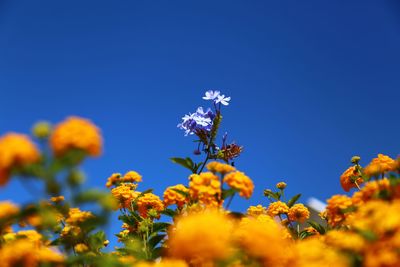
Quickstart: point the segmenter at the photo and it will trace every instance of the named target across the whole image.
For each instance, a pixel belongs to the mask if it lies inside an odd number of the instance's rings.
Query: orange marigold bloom
[[[394,171],[396,168],[396,161],[391,158],[388,156],[382,154],[378,154],[378,157],[373,159],[368,166],[364,168],[364,173],[369,176],[373,176],[391,171]]]
[[[178,218],[176,225],[169,230],[168,239],[168,255],[174,258],[184,259],[188,261],[193,261],[193,260],[206,262],[212,260],[224,259],[232,253],[231,242],[233,226],[232,222],[226,215],[216,212],[209,212],[195,213],[185,217]]]
[[[122,178],[121,177],[122,182],[141,182],[142,180],[142,176],[138,173],[134,171],[130,171],[126,173],[125,174]]]
[[[116,184],[116,182],[120,180],[121,176],[121,174],[119,173],[114,173],[109,177],[108,178],[106,183],[106,187],[109,188]]]
[[[142,217],[147,218],[149,214],[147,213],[151,210],[157,211],[157,215],[158,219],[160,216],[159,212],[163,211],[164,209],[164,205],[163,203],[158,196],[152,193],[147,193],[137,199],[137,203],[138,211],[139,213]]]
[[[10,216],[12,216],[18,214],[19,210],[19,207],[15,204],[9,201],[1,201],[0,204],[0,220],[1,220]]]
[[[289,209],[288,213],[288,217],[290,221],[303,222],[309,218],[310,217],[310,213],[307,207],[306,207],[302,204],[295,204]]]
[[[326,214],[326,218],[328,222],[328,224],[332,226],[333,227],[341,225],[345,220],[346,220],[347,214],[343,211],[349,208],[353,205],[352,199],[349,197],[345,195],[335,195],[328,199],[327,201]]]
[[[167,206],[175,204],[180,208],[186,203],[187,203],[188,199],[189,189],[187,188],[182,184],[178,184],[178,185],[168,187],[165,191],[163,195],[164,201],[165,206]],[[182,191],[182,193],[178,192]],[[178,190],[180,190],[179,191],[175,191]],[[182,194],[185,193],[187,194]]]
[[[35,145],[30,139],[27,135],[15,133],[8,133],[0,137],[0,187],[8,182],[9,176],[12,168],[34,163],[40,159],[40,155],[39,151]]]
[[[267,213],[267,209],[261,205],[256,205],[258,206],[250,206],[247,210],[247,215],[256,217],[262,214],[266,214]]]
[[[218,173],[225,174],[236,170],[235,167],[231,166],[231,165],[215,161],[208,163],[206,167],[208,170],[214,173]]]
[[[354,204],[358,206],[372,199],[377,198],[378,198],[379,194],[381,191],[385,191],[390,192],[391,189],[390,182],[387,178],[384,178],[376,181],[371,181],[367,182],[363,188],[362,187],[360,191],[355,192],[352,197],[353,203]]]
[[[236,171],[237,172],[233,172],[226,175],[225,176],[223,180],[225,182],[232,188],[239,190],[239,195],[246,198],[250,198],[254,190],[254,185],[251,179],[242,172]]]
[[[206,172],[199,174],[194,174],[190,175],[189,190],[190,196],[194,199],[198,200],[202,204],[215,207],[221,204],[220,200],[221,196],[221,184],[218,177],[214,174],[210,172]]]
[[[55,197],[51,197],[50,201],[51,199],[51,201],[56,203],[61,202],[65,200],[65,197],[63,196],[59,196]]]
[[[340,180],[341,185],[343,189],[347,192],[352,188],[357,187],[357,183],[359,185],[365,181],[360,176],[356,168],[356,166],[351,166],[341,175]]]
[[[113,196],[117,199],[120,205],[120,208],[126,208],[130,209],[131,207],[131,202],[136,199],[139,195],[140,193],[134,190],[137,188],[137,185],[129,183],[123,183],[118,186],[112,189],[111,192]]]
[[[289,208],[286,203],[280,201],[276,201],[276,202],[271,203],[268,208],[267,213],[272,217],[273,217],[277,216],[281,214],[285,214],[288,213],[289,209]]]
[[[91,212],[87,211],[82,211],[78,208],[71,208],[69,211],[68,216],[69,217],[65,220],[67,224],[75,225],[79,223],[83,222],[88,219],[93,217],[93,215]]]
[[[58,156],[62,155],[70,149],[79,149],[84,151],[92,156],[100,156],[102,149],[102,139],[100,131],[91,121],[83,118],[77,117],[69,117],[64,121],[55,126],[54,130],[50,138],[50,144],[54,152]]]

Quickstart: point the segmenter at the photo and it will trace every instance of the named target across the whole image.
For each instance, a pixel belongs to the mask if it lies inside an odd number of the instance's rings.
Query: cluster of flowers
[[[35,203],[17,205],[10,201],[0,201],[0,252],[1,266],[120,266],[159,267],[178,266],[271,266],[286,267],[321,266],[356,267],[400,266],[400,160],[380,154],[365,167],[360,166],[360,157],[352,157],[352,164],[338,179],[344,191],[355,190],[352,195],[335,195],[328,199],[326,209],[320,215],[319,221],[311,221],[312,210],[298,201],[301,194],[287,198],[285,182],[276,183],[276,189],[263,191],[267,202],[249,208],[243,213],[231,211],[230,205],[235,194],[247,199],[252,196],[254,189],[253,181],[245,174],[232,165],[232,157],[220,156],[223,151],[214,142],[221,119],[221,105],[228,105],[229,98],[217,92],[209,91],[204,98],[214,102],[214,111],[200,109],[196,115],[191,114],[180,126],[187,134],[194,133],[204,145],[205,159],[197,164],[190,158],[173,158],[174,162],[190,170],[186,184],[182,183],[166,188],[162,196],[158,196],[151,190],[138,190],[143,176],[132,170],[124,174],[114,173],[106,181],[107,192],[82,189],[83,174],[78,168],[86,157],[100,155],[102,150],[102,137],[98,128],[89,120],[73,116],[53,127],[47,123],[37,123],[33,129],[33,136],[49,147],[40,149],[28,135],[8,133],[0,137],[0,185],[5,186],[12,177],[22,180],[23,184],[28,183],[29,179],[38,179],[45,184],[44,197]],[[104,248],[110,243],[101,229],[109,215],[118,210],[123,229],[117,234],[119,245],[112,251]],[[94,211],[84,211],[78,206],[87,203],[100,204]],[[224,135],[222,147],[227,147]]]

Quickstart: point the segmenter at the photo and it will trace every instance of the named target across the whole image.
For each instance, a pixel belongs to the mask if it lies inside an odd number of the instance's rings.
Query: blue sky
[[[187,182],[187,172],[169,161],[170,156],[188,156],[194,149],[192,139],[176,128],[183,115],[209,103],[200,99],[207,89],[218,89],[232,97],[231,105],[224,109],[223,129],[227,130],[231,139],[244,146],[244,153],[235,164],[255,181],[256,191],[249,201],[235,199],[232,206],[241,211],[251,204],[267,203],[262,194],[263,189],[272,187],[281,180],[288,182],[288,194],[302,192],[304,201],[311,195],[323,200],[336,193],[342,193],[338,177],[348,167],[351,156],[360,155],[364,165],[379,152],[395,157],[399,152],[399,125],[398,100],[400,96],[400,5],[394,1],[221,1],[35,1],[2,0],[0,4],[0,134],[10,131],[28,132],[34,122],[42,118],[56,123],[69,115],[77,115],[92,119],[101,129],[106,143],[102,158],[88,160],[84,167],[88,177],[87,185],[102,188],[110,173],[135,170],[143,175],[144,181],[140,188],[155,188],[155,192],[161,194],[166,186]],[[14,181],[0,191],[0,199],[12,198],[22,202],[31,197]],[[113,228],[118,229],[119,223],[113,222]]]

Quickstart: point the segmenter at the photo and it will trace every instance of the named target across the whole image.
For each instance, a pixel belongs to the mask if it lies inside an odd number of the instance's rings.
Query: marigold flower
[[[61,202],[65,200],[65,197],[63,196],[59,196],[55,197],[51,197],[50,201],[51,199],[51,201],[56,203]]]
[[[353,205],[352,200],[351,198],[345,195],[335,195],[328,199],[327,201],[326,214],[326,218],[330,226],[335,227],[342,224],[346,219],[347,215],[344,211],[349,208]]]
[[[272,217],[279,216],[277,215],[283,214],[287,214],[289,210],[289,208],[286,203],[285,203],[281,201],[278,201],[271,203],[268,208],[267,213]]]
[[[208,163],[206,167],[208,170],[214,173],[218,173],[225,174],[236,170],[236,168],[228,164],[222,163],[215,161]]]
[[[369,176],[375,176],[379,174],[385,173],[390,171],[394,171],[396,167],[396,163],[393,159],[388,156],[382,154],[378,154],[377,158],[374,158],[367,167],[364,168],[364,173]]]
[[[343,189],[347,192],[352,188],[359,186],[360,184],[364,182],[363,178],[361,177],[360,176],[356,167],[357,166],[351,166],[341,175],[340,180],[341,185]]]
[[[153,210],[157,212],[157,218],[161,217],[160,216],[160,212],[164,210],[164,205],[163,203],[158,196],[152,193],[147,193],[137,199],[137,205],[139,214],[143,217],[145,218],[149,217],[148,211]]]
[[[40,155],[39,151],[34,143],[30,139],[27,135],[15,133],[8,133],[0,137],[0,186],[4,185],[8,182],[11,170],[16,167],[34,163],[40,159]]]
[[[142,176],[138,173],[134,171],[129,171],[121,178],[122,182],[141,182],[142,180]]]
[[[379,180],[366,182],[364,186],[361,190],[354,193],[352,197],[352,200],[354,204],[358,206],[372,199],[377,198],[379,197],[380,193],[386,191],[384,192],[390,193],[392,189],[389,180],[386,178],[384,178]]]
[[[56,125],[52,134],[50,137],[50,144],[54,152],[57,156],[61,156],[66,152],[71,149],[79,149],[85,151],[88,155],[93,156],[100,156],[102,149],[102,138],[99,129],[90,121],[86,119],[78,117],[68,117],[66,120]]]
[[[88,211],[82,211],[78,208],[71,208],[69,211],[68,216],[69,217],[65,220],[67,224],[75,225],[85,221],[90,218],[94,217],[92,213]]]
[[[0,220],[18,214],[19,210],[19,207],[15,204],[9,201],[1,201],[0,204]]]
[[[89,250],[89,248],[86,244],[82,243],[78,243],[80,244],[77,244],[74,246],[75,252],[79,253],[83,253]]]
[[[256,205],[258,206],[250,206],[247,210],[247,215],[255,217],[259,216],[257,215],[265,214],[267,213],[267,209],[261,205]]]
[[[309,218],[310,214],[310,213],[307,207],[306,207],[302,204],[295,204],[289,209],[288,213],[288,217],[290,221],[294,221],[302,223],[303,222]]]
[[[341,230],[330,230],[332,231],[328,231],[326,235],[324,235],[324,241],[329,245],[342,250],[350,251],[355,252],[359,252],[363,251],[366,245],[366,243],[364,239],[359,235],[353,232]]]
[[[231,251],[231,235],[233,228],[233,224],[228,217],[220,213],[208,211],[208,212],[196,213],[186,217],[179,217],[175,227],[170,229],[168,243],[167,245],[169,249],[168,252],[169,256],[180,259],[184,259],[189,261],[194,260],[206,261],[213,260],[223,259],[230,255]]]
[[[108,178],[106,183],[106,187],[109,188],[116,184],[117,181],[120,181],[121,175],[120,173],[114,173],[109,177]]]
[[[212,207],[216,207],[223,203],[220,201],[221,195],[221,184],[218,177],[214,174],[210,172],[206,172],[199,174],[193,174],[188,178],[190,179],[189,186],[189,192],[192,199],[198,200],[201,204]]]
[[[129,183],[123,183],[118,186],[112,189],[111,192],[114,197],[118,200],[120,204],[120,208],[126,208],[130,209],[131,207],[131,202],[136,199],[139,195],[140,193],[136,191],[134,191],[137,187],[137,185]]]
[[[232,172],[226,175],[225,176],[223,180],[225,182],[232,188],[239,190],[239,195],[246,198],[250,198],[254,190],[254,185],[251,179],[242,172],[236,171],[237,172]]]
[[[176,204],[180,209],[186,202],[187,204],[188,200],[189,189],[187,188],[182,184],[178,184],[178,185],[168,187],[164,192],[163,197],[165,206]],[[181,191],[182,193],[178,192]],[[175,191],[178,190],[180,191]]]

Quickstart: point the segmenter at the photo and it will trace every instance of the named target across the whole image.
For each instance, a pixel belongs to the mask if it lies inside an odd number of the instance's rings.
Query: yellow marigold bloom
[[[43,236],[35,230],[22,230],[15,233],[16,237],[20,238],[23,237],[27,238],[30,242],[37,244],[41,244],[43,239]]]
[[[62,236],[60,237],[66,237],[70,236],[75,238],[81,235],[82,231],[80,228],[80,227],[72,225],[66,225],[62,230],[60,235]]]
[[[158,196],[152,193],[146,193],[137,200],[137,205],[139,214],[143,217],[146,218],[150,215],[147,213],[151,210],[153,210],[157,212],[157,218],[161,217],[160,216],[160,212],[164,210],[164,205],[163,203]]]
[[[363,237],[353,232],[341,230],[331,230],[324,235],[324,241],[329,245],[339,249],[342,250],[350,251],[355,252],[362,252],[365,248],[367,244]]]
[[[134,171],[130,171],[126,173],[125,174],[122,178],[122,182],[141,182],[142,180],[142,176],[138,173]]]
[[[352,188],[357,187],[356,183],[357,183],[359,187],[364,181],[362,177],[359,177],[359,174],[355,166],[351,166],[341,175],[340,180],[341,185],[343,189],[347,192]],[[356,179],[354,178],[355,176],[356,178]]]
[[[176,225],[169,232],[169,238],[167,241],[168,253],[171,257],[190,261],[193,260],[206,261],[224,259],[230,255],[231,251],[231,235],[233,228],[233,224],[227,216],[220,213],[208,211],[210,212],[197,213],[184,217],[178,218]]]
[[[182,260],[174,259],[162,258],[161,261],[155,262],[140,262],[135,265],[135,267],[187,267],[189,266],[186,262]]]
[[[237,244],[249,255],[258,259],[261,259],[264,264],[263,266],[285,266],[288,260],[288,251],[290,248],[290,244],[287,239],[283,228],[270,217],[266,215],[260,215],[257,219],[253,218],[243,218],[239,226],[235,230],[233,234]],[[266,244],[271,244],[267,250],[266,248]]]
[[[235,167],[232,166],[228,164],[222,163],[215,161],[211,162],[206,165],[206,168],[210,171],[214,173],[218,173],[225,174],[236,170]]]
[[[71,149],[79,149],[84,151],[92,156],[100,156],[102,149],[102,138],[99,129],[89,120],[78,117],[69,117],[64,121],[55,126],[54,130],[50,138],[50,144],[55,154],[58,156],[62,155],[66,152]]]
[[[232,172],[226,175],[225,176],[223,180],[225,182],[232,188],[239,190],[239,195],[246,198],[250,198],[252,194],[254,189],[254,185],[251,179],[242,172],[236,171],[237,172]]]
[[[67,224],[75,225],[85,221],[86,220],[90,218],[94,217],[92,213],[88,211],[82,211],[78,208],[71,208],[69,211],[68,216],[69,217],[65,220]]]
[[[397,247],[397,249],[390,246],[384,242],[376,244],[369,247],[364,253],[364,262],[363,266],[370,267],[395,267],[400,266],[400,256]]]
[[[111,192],[114,197],[119,201],[120,207],[121,208],[125,208],[130,209],[131,207],[131,202],[136,199],[139,195],[140,193],[136,191],[133,191],[138,187],[136,186],[138,185],[129,183],[130,184],[123,183],[118,186],[112,189]]]
[[[288,217],[290,221],[303,222],[309,218],[310,217],[310,213],[307,207],[306,207],[302,204],[295,204],[289,209],[288,213]]]
[[[180,208],[186,203],[188,202],[188,196],[183,194],[184,193],[189,194],[189,189],[187,188],[182,184],[178,184],[178,185],[168,187],[164,192],[163,197],[165,206],[167,206],[175,204]],[[178,192],[182,190],[183,193]],[[179,191],[175,191],[175,190],[179,190]]]
[[[5,185],[8,181],[10,173],[13,168],[37,162],[40,158],[40,154],[37,148],[27,135],[15,133],[8,133],[0,137],[0,186]]]
[[[59,196],[55,197],[51,197],[50,201],[51,199],[51,201],[56,203],[61,202],[65,200],[65,197],[63,196]]]
[[[190,179],[189,186],[189,192],[192,199],[196,199],[202,204],[207,206],[216,207],[223,203],[220,201],[221,195],[221,184],[218,177],[214,174],[210,172],[206,172],[199,174],[193,174],[188,178]]]
[[[257,217],[258,215],[265,214],[267,213],[267,209],[261,205],[256,205],[258,206],[250,206],[247,210],[247,215]]]
[[[361,190],[354,193],[352,197],[353,203],[358,206],[370,200],[378,197],[380,192],[383,191],[390,192],[392,188],[391,188],[389,180],[386,178],[384,178],[377,181],[372,181],[366,182],[364,186]]]
[[[287,184],[284,182],[280,182],[276,184],[276,186],[277,188],[282,190],[286,188]]]
[[[83,253],[89,250],[89,248],[86,244],[82,243],[80,243],[74,246],[75,252],[79,253]]]
[[[121,174],[119,173],[114,173],[109,177],[108,178],[106,183],[106,187],[109,188],[113,186],[116,182],[120,180],[121,176]]]
[[[277,216],[281,214],[285,214],[288,213],[289,209],[289,208],[286,203],[279,201],[277,201],[270,204],[267,210],[268,216],[269,214],[272,218],[273,217]]]
[[[64,261],[64,256],[57,251],[44,246],[39,246],[31,242],[27,239],[18,239],[14,241],[9,243],[8,243],[0,249],[1,267],[10,267],[19,266],[24,267],[39,266],[40,264],[61,263]]]
[[[333,227],[340,225],[346,220],[347,214],[343,212],[345,210],[351,207],[353,203],[351,198],[345,195],[335,195],[328,199],[327,201],[326,214],[326,218],[327,220],[329,225]]]
[[[344,267],[348,267],[352,266],[349,260],[344,254],[340,254],[336,249],[330,247],[318,238],[307,238],[295,244],[294,255],[294,262],[288,266],[303,267],[316,267],[327,266]]]
[[[0,204],[0,219],[3,219],[8,217],[11,216],[18,214],[19,210],[19,207],[15,204],[9,201],[1,201]]]
[[[368,166],[364,168],[364,173],[369,176],[373,176],[391,171],[394,171],[396,167],[396,163],[393,159],[388,156],[382,154],[378,154],[378,157],[373,159]]]

